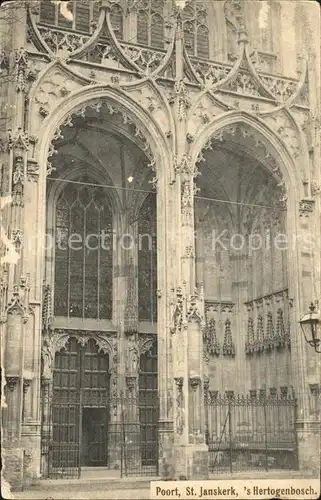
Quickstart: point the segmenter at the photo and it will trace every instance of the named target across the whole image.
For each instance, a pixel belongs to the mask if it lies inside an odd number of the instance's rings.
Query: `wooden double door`
[[[106,466],[108,461],[108,430],[110,417],[109,398],[109,386],[110,382],[108,354],[99,353],[94,340],[90,339],[86,345],[79,344],[76,338],[71,337],[68,343],[67,349],[56,354],[54,370],[52,406],[52,468],[57,471],[61,470],[69,472],[82,466],[92,467],[97,466]]]

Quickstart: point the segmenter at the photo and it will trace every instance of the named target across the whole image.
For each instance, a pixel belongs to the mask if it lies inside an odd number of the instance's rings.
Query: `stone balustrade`
[[[42,38],[53,52],[58,55],[70,55],[90,40],[91,35],[58,27],[37,23],[37,27]],[[166,50],[152,48],[120,40],[119,46],[124,55],[136,65],[142,72],[151,73],[165,60]],[[225,63],[208,60],[194,56],[190,56],[191,65],[200,83],[210,88],[216,86],[227,77],[233,67],[233,63]],[[254,64],[261,80],[265,87],[280,101],[285,101],[295,93],[299,83],[297,79],[284,77],[260,70],[261,66],[265,71],[268,67]],[[108,38],[100,37],[97,42],[86,54],[80,57],[90,62],[106,66],[119,68],[119,57],[118,50]],[[261,96],[258,85],[254,85],[248,70],[241,68],[236,78],[232,80],[224,90],[228,92],[236,92],[241,95]],[[171,66],[166,69],[166,77],[170,79],[175,76],[171,74]],[[299,104],[308,105],[303,92]]]

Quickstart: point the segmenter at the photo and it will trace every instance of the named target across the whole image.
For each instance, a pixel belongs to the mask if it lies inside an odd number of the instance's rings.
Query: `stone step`
[[[43,479],[39,480],[30,486],[29,491],[34,490],[47,490],[62,491],[67,487],[68,491],[86,490],[94,490],[109,489],[107,490],[149,489],[151,481],[161,479],[156,477],[142,477],[122,478],[101,476],[99,475],[105,471],[97,471],[96,475],[82,477],[79,479]]]

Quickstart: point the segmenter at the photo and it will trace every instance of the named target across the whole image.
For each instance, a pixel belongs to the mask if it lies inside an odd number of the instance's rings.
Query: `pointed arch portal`
[[[156,299],[157,277],[156,254],[156,193],[151,186],[152,171],[149,165],[151,151],[147,150],[133,123],[105,103],[96,103],[73,114],[55,134],[49,152],[50,163],[47,179],[47,233],[54,236],[54,245],[46,250],[46,279],[52,289],[52,304],[54,333],[48,333],[49,341],[57,335],[51,382],[44,381],[43,396],[42,469],[44,475],[51,478],[83,476],[85,468],[100,467],[115,471],[116,475],[155,475],[158,465],[157,441],[158,435],[157,352],[155,347],[146,350],[146,337],[137,340],[137,360],[127,373],[126,361],[118,356],[119,342],[114,321],[117,311],[117,291],[115,275],[120,270],[128,276],[128,299],[144,329],[154,331],[157,320]],[[144,236],[141,247],[128,248],[122,236],[131,232]],[[119,382],[122,377],[126,385]]]
[[[85,345],[80,344],[75,337],[70,337],[65,350],[56,353],[55,357],[53,375],[52,412],[52,445],[49,476],[59,475],[78,476],[81,466],[102,466],[107,465],[109,459],[108,450],[108,428],[110,421],[110,410],[109,399],[110,387],[109,358],[108,354],[99,352],[94,340],[90,339]]]

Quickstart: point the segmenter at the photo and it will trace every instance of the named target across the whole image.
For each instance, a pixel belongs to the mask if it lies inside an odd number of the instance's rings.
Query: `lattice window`
[[[185,45],[186,49],[189,54],[204,58],[209,58],[209,41],[208,18],[206,3],[194,0],[186,6],[183,11],[183,24]]]
[[[164,8],[165,0],[140,0],[140,8],[137,13],[137,43],[145,45],[149,45],[156,48],[164,48]]]
[[[117,38],[122,39],[123,39],[123,12],[121,8],[118,4],[114,4],[111,6],[110,17],[111,24]]]
[[[112,213],[105,191],[101,188],[68,183],[60,195],[56,205],[56,222],[55,277],[55,315],[72,317],[91,318],[110,318],[112,311]],[[87,178],[81,178],[82,182],[90,182]]]
[[[260,23],[260,41],[262,50],[265,51],[272,52],[273,48],[272,20],[272,5],[270,1],[264,1],[260,6],[260,16],[263,22]]]
[[[46,1],[42,1],[40,5],[40,22],[52,25],[56,25],[57,23],[56,15],[57,7],[54,3],[48,0]]]
[[[141,208],[138,224],[139,239],[138,252],[138,270],[139,314],[139,319],[155,322],[157,317],[157,267],[156,244],[156,200],[154,194],[149,194],[145,200]]]
[[[91,33],[97,24],[99,16],[99,5],[98,0],[75,0],[67,2],[52,2],[52,0],[43,0],[40,5],[40,22],[46,24],[68,29],[87,33]],[[122,37],[123,33],[123,28],[122,11],[116,10],[121,8],[117,5],[113,5],[111,11],[111,20],[113,28],[117,28],[117,36]]]

